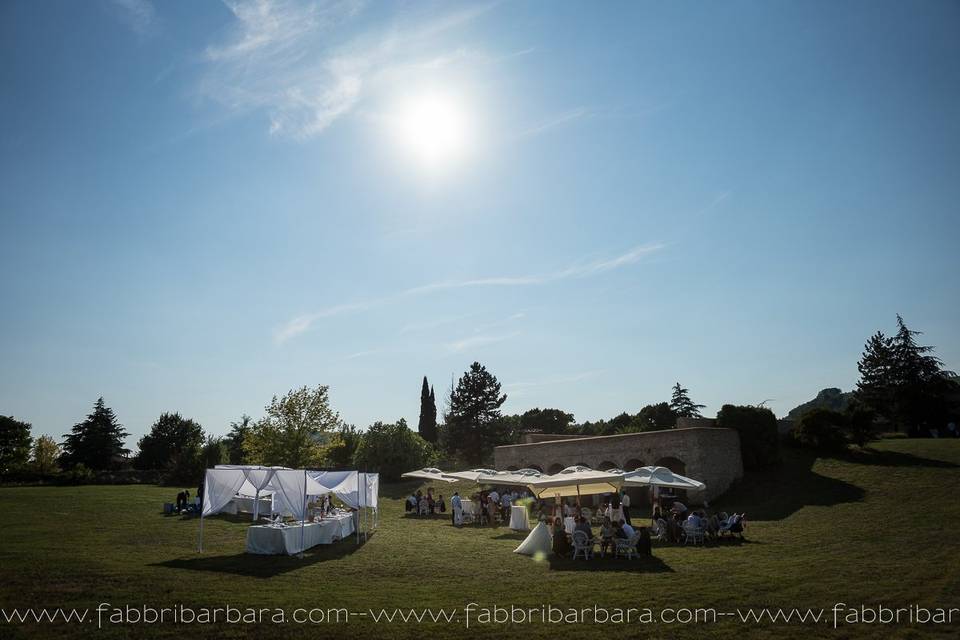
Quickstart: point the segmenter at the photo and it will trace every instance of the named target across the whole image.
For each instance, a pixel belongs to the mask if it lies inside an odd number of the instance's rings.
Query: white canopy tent
[[[458,479],[445,474],[437,468],[431,468],[429,467],[409,472],[403,473],[400,478],[413,479],[418,479],[433,480],[450,483],[456,482]]]
[[[223,465],[206,471],[204,484],[203,507],[201,511],[199,548],[202,552],[203,517],[220,512],[242,488],[249,484],[258,496],[261,491],[271,491],[273,499],[273,511],[290,514],[301,523],[301,547],[302,543],[302,528],[307,515],[307,506],[309,499],[328,494],[333,494],[348,506],[367,516],[366,508],[374,509],[374,527],[377,522],[379,474],[360,473],[356,471],[321,471],[297,470],[279,467],[237,466]],[[361,532],[359,522],[356,528],[359,542]]]
[[[456,472],[444,473],[445,476],[459,480],[464,480],[472,482],[477,482],[480,477],[492,476],[498,473],[495,469],[485,469],[481,468],[479,469],[475,469]]]
[[[527,487],[531,481],[542,478],[547,476],[534,469],[521,469],[516,471],[503,471],[490,475],[481,475],[476,478],[477,484],[504,486],[518,486]]]

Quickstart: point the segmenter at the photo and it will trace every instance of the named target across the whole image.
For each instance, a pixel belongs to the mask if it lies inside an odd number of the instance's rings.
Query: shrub
[[[846,449],[847,445],[846,431],[849,423],[847,416],[841,412],[823,408],[814,408],[803,414],[793,431],[793,437],[800,446],[826,451],[842,451]]]
[[[771,410],[763,407],[724,405],[717,416],[716,427],[735,429],[740,435],[741,452],[744,468],[750,470],[767,468],[780,463],[779,441],[776,417]]]
[[[397,423],[389,424],[378,422],[371,426],[364,434],[357,447],[354,457],[354,463],[357,468],[366,471],[379,472],[384,482],[398,481],[401,474],[407,471],[418,469],[429,465],[435,457],[433,446],[407,427],[405,420],[401,419]]]

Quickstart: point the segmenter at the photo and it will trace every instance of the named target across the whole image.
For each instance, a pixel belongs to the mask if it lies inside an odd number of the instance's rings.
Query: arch
[[[667,456],[656,461],[655,465],[665,467],[676,473],[683,475],[685,474],[685,463],[681,460],[675,457]]]
[[[528,468],[533,469],[540,472],[541,473],[543,473],[543,469],[539,465],[533,464],[529,464],[524,468]]]
[[[560,463],[554,463],[548,467],[547,473],[551,475],[558,473],[563,470],[566,466]]]
[[[512,465],[507,467],[507,471],[516,471],[520,468],[515,465]]]
[[[593,466],[584,462],[577,462],[575,466],[579,466],[586,467],[592,469],[593,469]]]
[[[626,462],[622,468],[626,471],[633,471],[638,468],[645,466],[641,460],[633,458]]]
[[[619,468],[619,466],[615,462],[609,461],[604,461],[599,464],[600,465],[596,468],[601,471],[605,471],[610,469]]]

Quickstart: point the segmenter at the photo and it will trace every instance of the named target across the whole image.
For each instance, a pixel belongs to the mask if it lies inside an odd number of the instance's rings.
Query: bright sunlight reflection
[[[471,145],[471,124],[467,113],[461,104],[451,96],[437,92],[421,93],[401,102],[394,117],[394,130],[404,154],[410,154],[417,163],[430,170],[441,169],[460,159],[468,152]]]

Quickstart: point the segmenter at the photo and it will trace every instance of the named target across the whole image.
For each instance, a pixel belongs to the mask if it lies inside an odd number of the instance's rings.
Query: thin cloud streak
[[[585,107],[579,107],[552,117],[542,122],[519,133],[517,137],[522,138],[536,136],[558,127],[579,119],[589,115],[590,111]]]
[[[142,38],[152,35],[156,26],[156,10],[149,0],[111,0],[116,15],[122,21],[135,33]]]
[[[471,349],[475,349],[480,347],[507,341],[520,335],[519,331],[506,334],[485,334],[473,336],[446,344],[447,350],[453,353],[459,353]]]
[[[336,305],[313,313],[300,315],[292,319],[276,331],[274,336],[277,343],[281,344],[293,337],[308,330],[317,320],[347,313],[370,310],[407,297],[425,295],[438,292],[476,287],[508,287],[544,285],[568,279],[594,276],[637,263],[646,256],[661,250],[667,245],[660,243],[640,245],[616,257],[571,266],[557,271],[536,275],[526,275],[507,277],[491,277],[433,283],[407,289],[398,293],[366,301]]]

